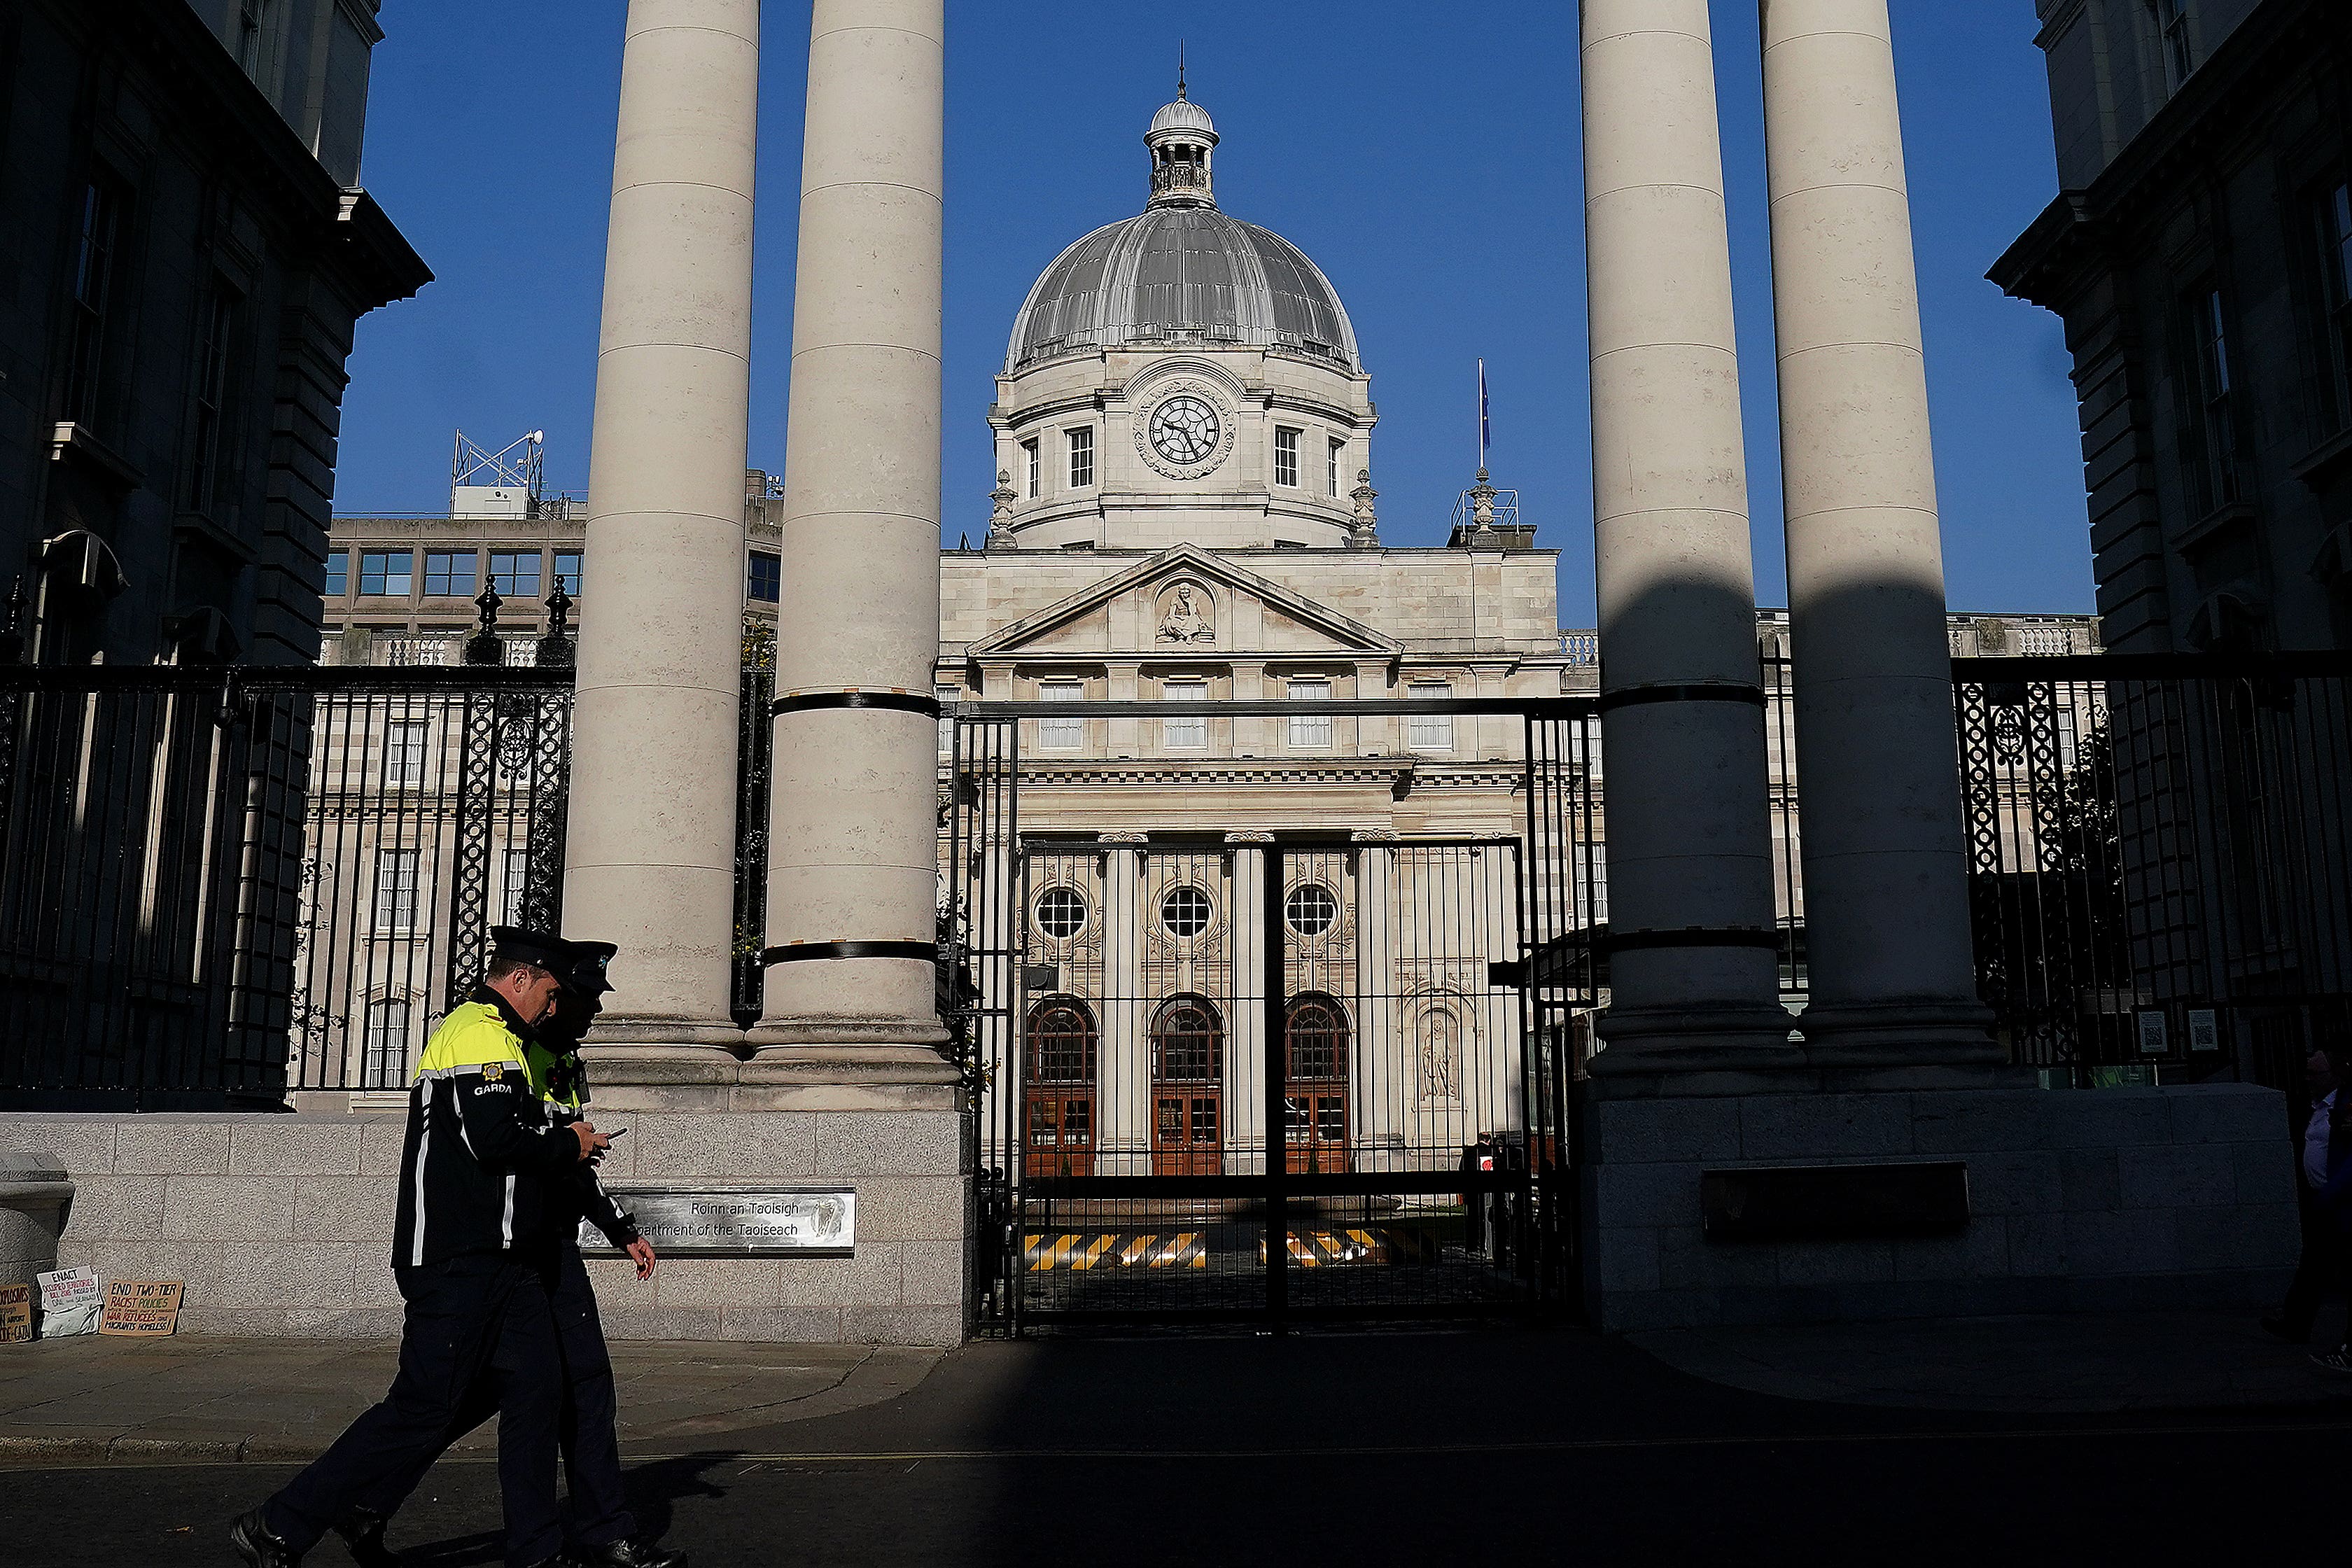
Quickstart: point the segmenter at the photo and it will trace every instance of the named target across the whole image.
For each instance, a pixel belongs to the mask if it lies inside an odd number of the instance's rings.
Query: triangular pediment
[[[1192,544],[1180,544],[992,633],[971,647],[971,657],[1054,656],[1192,656],[1241,653],[1289,657],[1394,657],[1402,650],[1396,641],[1357,620]]]

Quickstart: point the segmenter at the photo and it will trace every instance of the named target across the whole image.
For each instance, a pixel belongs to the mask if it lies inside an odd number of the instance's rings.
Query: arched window
[[[1093,1013],[1076,998],[1058,995],[1044,998],[1031,1008],[1024,1032],[1027,1080],[1024,1089],[1027,1164],[1031,1173],[1051,1175],[1091,1174],[1094,1146],[1098,1030]]]
[[[1286,1014],[1285,1138],[1287,1167],[1292,1172],[1341,1172],[1348,1169],[1348,1085],[1350,1032],[1346,1012],[1332,996],[1309,992],[1291,1000]]]
[[[1213,1002],[1196,995],[1181,995],[1162,1004],[1153,1017],[1150,1034],[1153,1099],[1152,1144],[1154,1174],[1190,1175],[1222,1173],[1222,1113],[1224,1032],[1222,1015]]]
[[[1162,1005],[1152,1024],[1153,1077],[1158,1082],[1221,1083],[1224,1034],[1221,1014],[1213,1003],[1202,997],[1186,995],[1174,998]]]
[[[1349,1026],[1344,1013],[1336,1001],[1327,995],[1309,993],[1295,998],[1289,1005],[1286,1021],[1287,1074],[1293,1082],[1343,1081],[1348,1075]]]

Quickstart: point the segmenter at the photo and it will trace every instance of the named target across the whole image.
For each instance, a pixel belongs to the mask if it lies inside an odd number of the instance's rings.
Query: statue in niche
[[[1160,622],[1158,633],[1160,641],[1179,644],[1211,642],[1214,636],[1213,621],[1196,599],[1196,585],[1187,582],[1176,584],[1171,605]]]
[[[1458,1043],[1462,1026],[1451,1010],[1433,1011],[1427,1018],[1421,1048],[1421,1090],[1423,1100],[1458,1100]]]

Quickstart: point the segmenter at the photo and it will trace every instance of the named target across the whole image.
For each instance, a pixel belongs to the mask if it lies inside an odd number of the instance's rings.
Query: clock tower
[[[1352,326],[1332,284],[1303,252],[1269,230],[1224,215],[1215,201],[1212,163],[1220,137],[1209,114],[1180,88],[1178,98],[1158,110],[1144,139],[1150,156],[1150,193],[1144,211],[1087,234],[1054,260],[1030,292],[1015,321],[991,416],[1000,476],[989,547],[1023,550],[1159,549],[1183,542],[1215,550],[1340,549],[1377,544],[1372,521],[1355,498],[1370,466],[1370,436],[1376,418]]]

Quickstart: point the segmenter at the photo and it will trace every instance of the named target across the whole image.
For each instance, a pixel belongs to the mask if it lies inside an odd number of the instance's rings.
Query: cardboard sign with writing
[[[30,1342],[34,1338],[31,1300],[32,1288],[29,1283],[0,1285],[0,1344]]]
[[[183,1297],[183,1281],[113,1279],[106,1282],[105,1302],[99,1328],[100,1335],[143,1336],[172,1335]]]
[[[40,1337],[45,1339],[95,1333],[103,1303],[103,1288],[96,1268],[83,1267],[37,1274],[41,1304]]]

